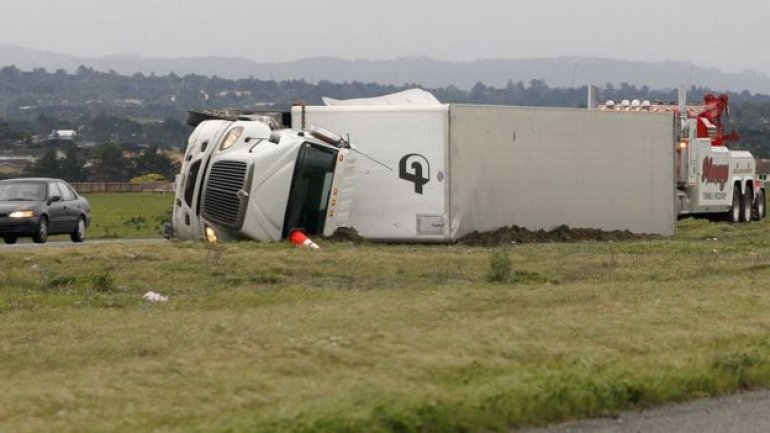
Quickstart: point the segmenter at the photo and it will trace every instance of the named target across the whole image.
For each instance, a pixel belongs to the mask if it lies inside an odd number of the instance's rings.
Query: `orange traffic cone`
[[[303,233],[301,230],[294,230],[290,235],[289,239],[294,245],[299,246],[307,247],[311,249],[319,249],[320,247]]]

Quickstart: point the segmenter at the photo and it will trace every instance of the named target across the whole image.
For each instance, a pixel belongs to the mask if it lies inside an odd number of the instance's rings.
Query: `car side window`
[[[52,182],[48,184],[48,199],[50,199],[57,195],[61,197],[61,193],[56,183]]]
[[[67,185],[61,182],[58,182],[59,189],[61,192],[63,202],[64,201],[69,201],[74,200],[74,196],[71,191],[67,186]]]

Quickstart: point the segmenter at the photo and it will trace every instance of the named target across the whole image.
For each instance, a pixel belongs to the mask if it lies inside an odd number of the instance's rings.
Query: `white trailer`
[[[362,155],[358,155],[350,223],[363,237],[381,241],[452,242],[474,231],[487,231],[510,225],[517,225],[531,230],[552,229],[560,225],[607,230],[628,230],[635,233],[674,235],[676,226],[675,161],[675,120],[672,113],[605,113],[598,110],[445,104],[397,105],[372,105],[366,100],[348,105],[293,107],[292,128],[299,129],[306,124],[315,124],[348,134],[350,140]]]

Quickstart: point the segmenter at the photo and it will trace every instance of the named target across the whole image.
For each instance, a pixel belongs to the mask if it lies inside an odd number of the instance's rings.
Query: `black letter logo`
[[[408,154],[400,159],[399,166],[399,176],[400,178],[415,184],[415,193],[419,194],[423,194],[423,186],[429,182],[430,178],[430,164],[424,156],[417,154]],[[422,171],[426,172],[424,176]]]

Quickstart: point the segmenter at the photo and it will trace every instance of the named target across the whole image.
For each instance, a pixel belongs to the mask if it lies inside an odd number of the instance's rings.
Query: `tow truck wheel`
[[[741,222],[749,223],[752,219],[753,192],[753,190],[747,186],[746,193],[741,196],[741,210],[740,214]]]
[[[755,220],[760,221],[764,219],[766,215],[766,199],[764,190],[759,190],[756,199],[754,207],[753,215]]]
[[[733,196],[732,203],[731,207],[727,213],[727,220],[732,223],[736,223],[740,221],[741,213],[741,200],[740,193],[738,188],[734,188],[733,192]]]

